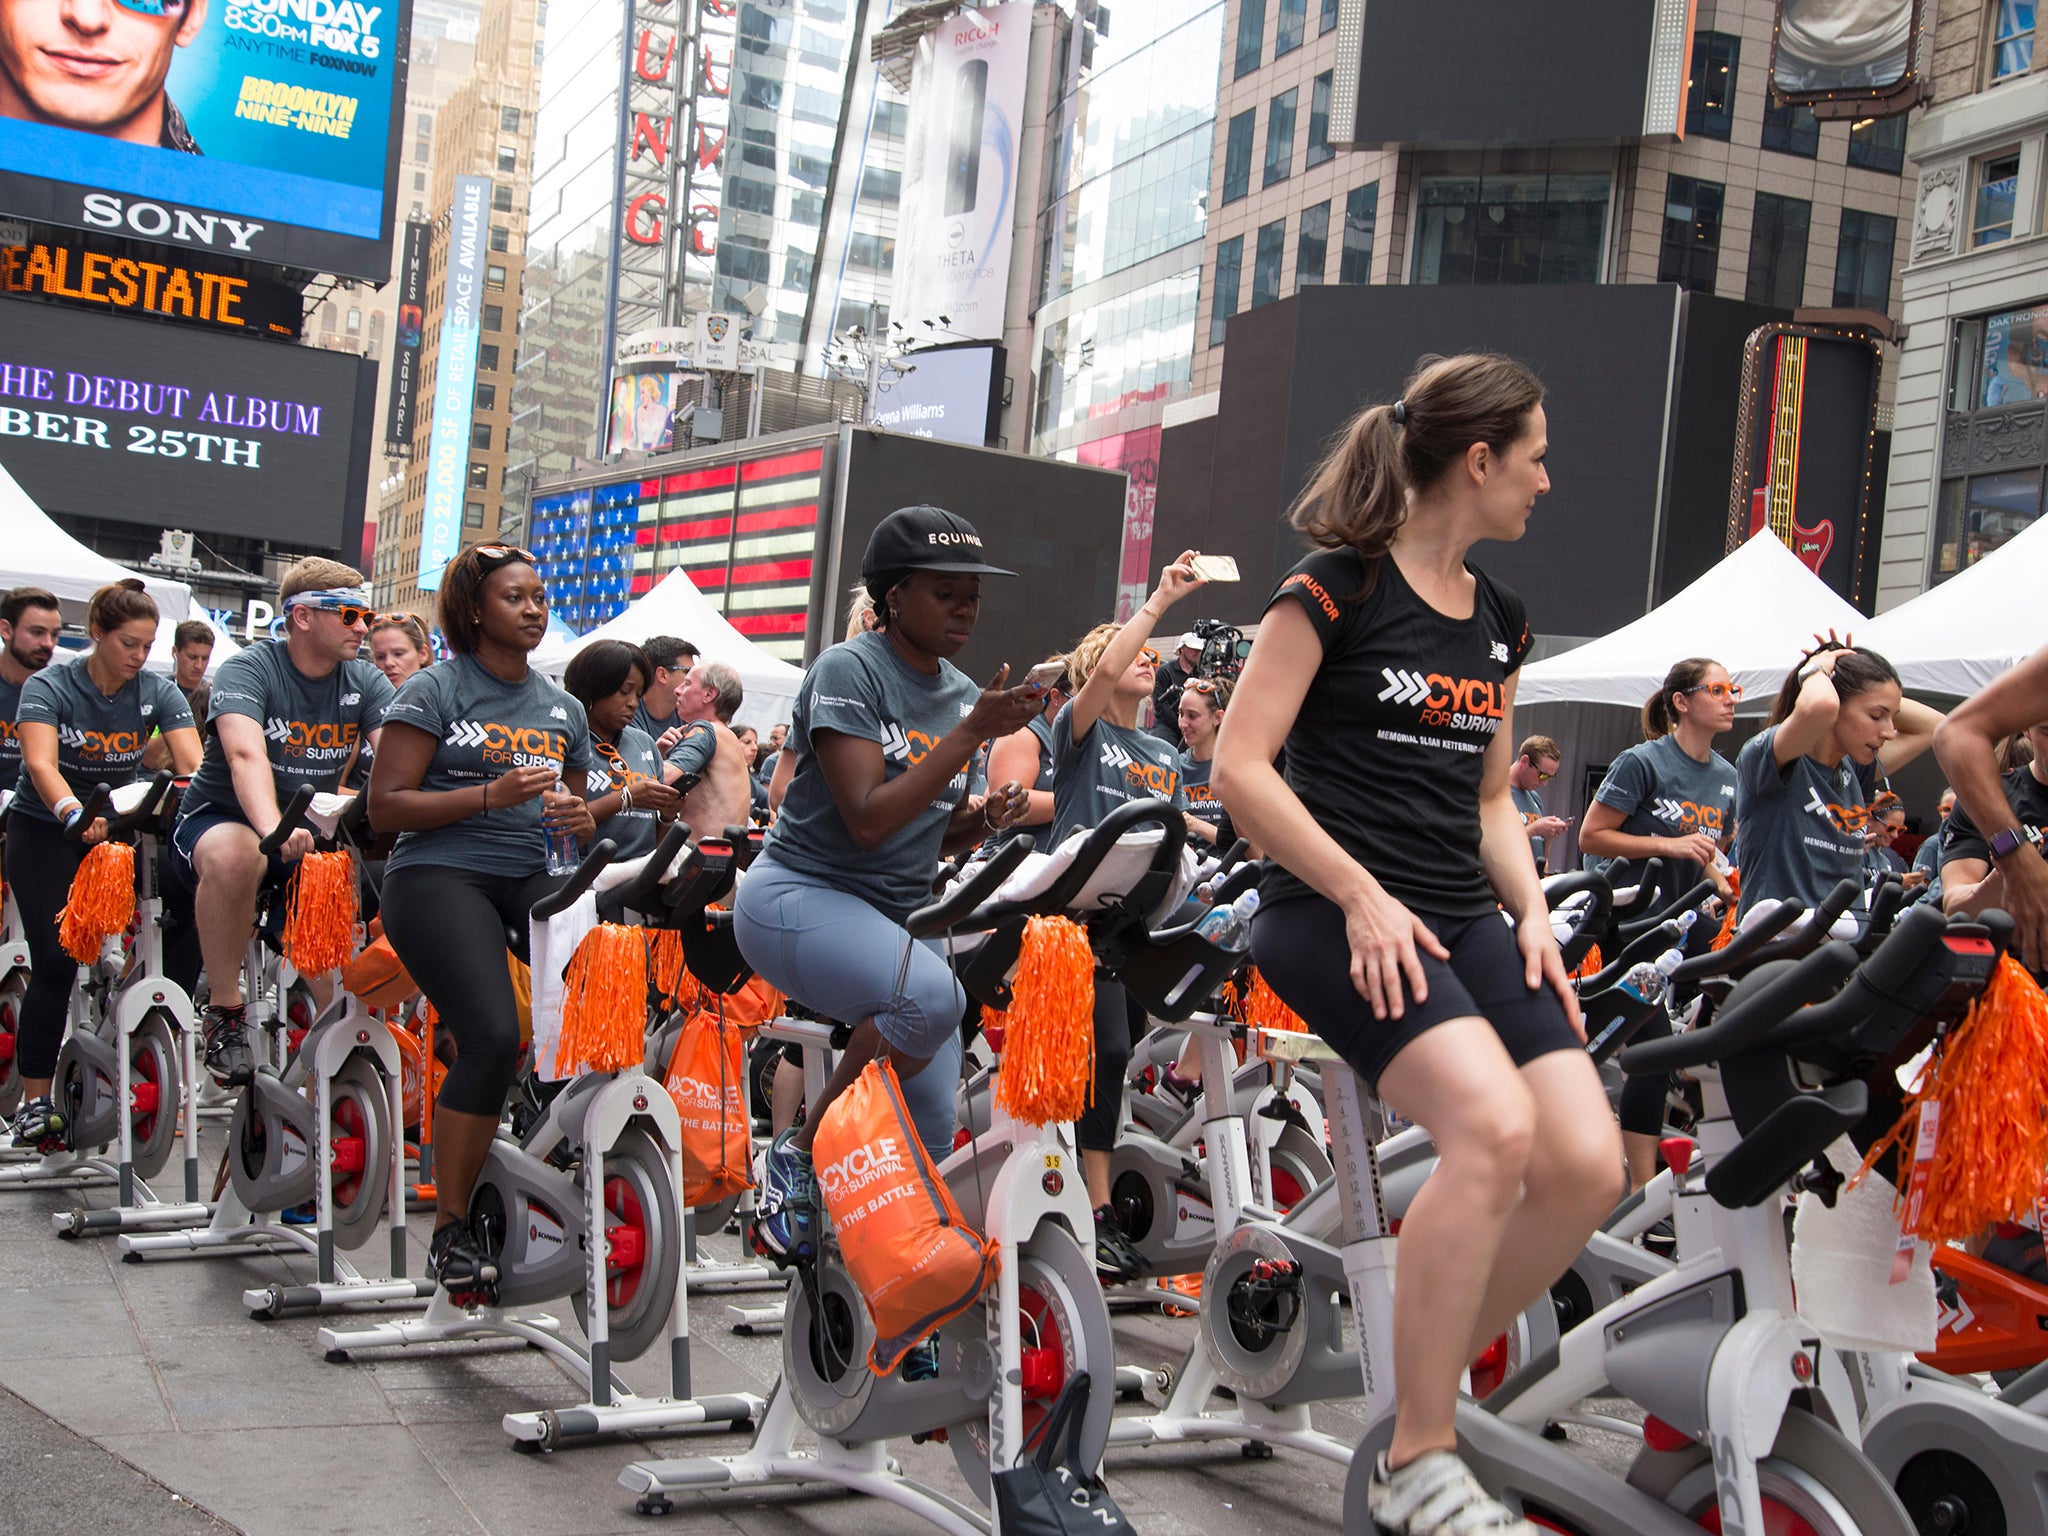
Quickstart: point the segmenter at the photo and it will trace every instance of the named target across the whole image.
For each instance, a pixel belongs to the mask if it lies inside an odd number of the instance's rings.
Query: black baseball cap
[[[920,505],[896,509],[881,520],[870,539],[860,566],[862,578],[899,570],[916,569],[955,573],[1011,576],[1017,573],[985,563],[983,540],[966,518],[936,506]]]

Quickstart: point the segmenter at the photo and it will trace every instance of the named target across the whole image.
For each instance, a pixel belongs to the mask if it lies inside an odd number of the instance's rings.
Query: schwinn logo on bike
[[[285,756],[320,761],[336,761],[346,758],[356,746],[359,732],[357,723],[313,723],[270,717],[265,724],[265,737],[282,749]]]
[[[144,734],[138,731],[124,731],[106,732],[59,725],[57,732],[60,747],[69,749],[81,758],[121,762],[139,757],[143,748]]]
[[[444,739],[445,746],[475,749],[485,765],[503,767],[558,765],[566,757],[567,733],[530,727],[509,726],[497,723],[459,720],[450,725]]]
[[[1441,673],[1381,667],[1385,685],[1377,696],[1378,701],[1417,706],[1417,724],[1486,735],[1497,734],[1504,714],[1505,692],[1503,683],[1488,680],[1458,678]]]

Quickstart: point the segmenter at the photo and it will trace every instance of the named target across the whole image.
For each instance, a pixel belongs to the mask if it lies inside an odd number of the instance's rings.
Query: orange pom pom
[[[639,928],[601,923],[586,933],[566,969],[561,1032],[555,1066],[557,1076],[568,1076],[582,1066],[595,1070],[620,1070],[644,1060],[648,981],[647,947]]]
[[[1286,1032],[1306,1032],[1306,1023],[1278,997],[1257,968],[1253,967],[1250,972],[1251,982],[1245,1005],[1245,1021],[1253,1027]]]
[[[1934,1246],[1965,1239],[1994,1223],[2028,1213],[2040,1193],[2042,1170],[2048,1163],[2048,999],[2017,959],[2006,955],[1988,987],[1938,1047],[1898,1124],[1871,1149],[1856,1177],[1861,1178],[1893,1144],[1909,1159],[1922,1101],[1933,1099],[1939,1106],[1938,1135],[1917,1236]]]
[[[1720,929],[1710,944],[1710,950],[1718,951],[1724,948],[1731,942],[1737,931],[1737,907],[1735,902],[1729,901]]]
[[[1603,962],[1599,946],[1594,944],[1579,965],[1572,973],[1572,977],[1576,979],[1596,974],[1602,969]]]
[[[652,934],[649,962],[651,979],[655,989],[671,1010],[689,1012],[699,1005],[699,984],[687,970],[680,931],[673,929],[659,929]]]
[[[81,966],[96,960],[106,939],[125,930],[133,918],[135,903],[135,856],[133,847],[121,842],[102,842],[91,847],[75,876],[58,922],[61,948]]]
[[[1092,1103],[1094,1067],[1093,1009],[1095,960],[1083,928],[1066,917],[1032,916],[1027,922],[1012,988],[1012,1003],[1002,1022],[1005,1030],[1002,1067],[997,1080],[997,1103],[1023,1123],[1041,1125],[1074,1120]]]
[[[290,878],[288,915],[281,942],[286,959],[304,976],[321,975],[345,965],[354,953],[354,935],[358,912],[358,889],[353,860],[346,852],[310,852],[300,859]]]

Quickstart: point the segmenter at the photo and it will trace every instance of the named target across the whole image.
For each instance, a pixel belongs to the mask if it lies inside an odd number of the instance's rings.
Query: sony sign
[[[247,255],[261,254],[250,242],[267,227],[262,222],[246,221],[152,201],[125,201],[113,193],[89,192],[83,198],[82,222],[89,227],[116,230],[124,228],[143,238],[231,251]]]

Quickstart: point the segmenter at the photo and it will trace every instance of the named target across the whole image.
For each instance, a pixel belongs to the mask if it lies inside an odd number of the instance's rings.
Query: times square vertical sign
[[[613,318],[615,335],[679,323],[690,313],[709,309],[722,201],[722,168],[728,131],[735,48],[737,0],[634,0],[625,58],[621,128],[624,137],[616,228],[617,293]]]

